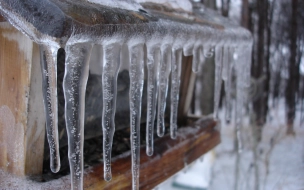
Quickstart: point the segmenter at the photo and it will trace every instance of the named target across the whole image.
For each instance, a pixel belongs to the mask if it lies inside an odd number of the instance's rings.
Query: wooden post
[[[0,109],[0,169],[19,176],[32,175],[42,173],[43,152],[45,131],[45,123],[41,89],[41,74],[39,60],[39,49],[37,45],[33,43],[30,39],[6,22],[1,22],[0,25]]]

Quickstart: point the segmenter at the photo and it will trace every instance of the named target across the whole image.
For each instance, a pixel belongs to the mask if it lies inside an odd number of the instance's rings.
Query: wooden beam
[[[206,120],[199,120],[191,126],[179,129],[177,139],[173,140],[167,135],[155,141],[155,151],[154,155],[150,157],[146,155],[145,147],[141,147],[140,185],[140,190],[149,190],[161,183],[184,168],[185,164],[189,164],[216,146],[220,141],[220,136],[218,131],[216,128],[217,123],[210,119]],[[104,181],[103,176],[103,163],[86,170],[84,176],[84,189],[89,190],[99,189],[110,190],[127,190],[132,189],[131,160],[130,154],[123,154],[126,156],[121,156],[112,162],[112,169],[113,177],[111,181],[109,182]],[[47,182],[42,185],[43,189],[70,189],[70,177],[67,176],[60,179],[48,182]]]
[[[41,89],[41,78],[39,82],[40,71],[39,62],[39,53],[37,54],[38,48],[30,39],[6,22],[0,23],[0,169],[19,176],[38,174],[42,172],[42,164],[44,140],[44,126],[42,100],[38,93],[33,92],[33,90]],[[36,76],[31,77],[32,73]],[[31,105],[28,103],[36,103]]]

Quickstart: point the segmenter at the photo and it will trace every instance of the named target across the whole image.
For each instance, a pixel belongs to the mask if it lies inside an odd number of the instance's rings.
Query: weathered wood
[[[44,106],[42,105],[43,101],[42,90],[42,79],[40,63],[40,59],[39,46],[35,43],[33,43],[33,49],[31,69],[31,76],[29,98],[28,102],[27,117],[27,130],[25,134],[26,141],[26,145],[25,170],[25,175],[36,175],[42,173],[45,136],[45,121]]]
[[[185,164],[189,164],[217,145],[220,141],[220,136],[218,131],[216,128],[216,122],[210,119],[205,120],[201,120],[197,122],[192,126],[179,129],[177,139],[173,140],[167,135],[155,141],[155,151],[154,155],[150,157],[146,155],[145,147],[141,147],[140,185],[140,189],[151,189],[167,179],[185,167]],[[111,181],[107,182],[103,180],[103,164],[97,165],[91,168],[87,169],[84,175],[84,189],[88,190],[101,189],[109,189],[114,190],[131,189],[132,184],[131,167],[131,158],[130,154],[123,154],[126,155],[115,159],[112,163],[112,169],[113,177]],[[58,180],[47,182],[43,184],[43,189],[51,189],[55,187],[61,189],[70,189],[70,184],[69,175]]]
[[[31,91],[38,88],[34,85],[40,84],[36,76],[31,79],[32,69],[37,70],[36,65],[32,68],[32,63],[39,64],[39,59],[33,50],[33,42],[27,37],[7,23],[3,21],[0,25],[0,112],[0,168],[12,174],[23,176],[27,174],[39,174],[42,170],[42,161],[44,138],[44,122],[39,118],[43,111],[35,109],[41,107],[42,100],[37,94]],[[29,103],[37,101],[35,105],[29,105]],[[33,99],[28,97],[34,95]],[[37,74],[36,70],[34,73]]]

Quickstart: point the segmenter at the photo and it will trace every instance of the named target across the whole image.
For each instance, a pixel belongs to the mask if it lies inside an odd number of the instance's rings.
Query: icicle
[[[172,139],[174,139],[176,138],[177,128],[177,119],[179,98],[180,82],[181,71],[182,55],[182,51],[180,50],[175,50],[172,54],[172,64],[171,69],[172,67],[171,80],[171,106],[170,125],[170,134]]]
[[[154,124],[156,108],[157,99],[158,87],[158,80],[159,76],[158,73],[158,69],[160,62],[160,50],[157,48],[153,47],[149,48],[148,46],[147,59],[147,94],[148,98],[147,99],[147,114],[146,135],[146,153],[149,157],[153,154],[154,138],[153,140],[154,130]]]
[[[245,88],[247,83],[248,85],[248,81],[250,77],[250,70],[247,68],[250,66],[250,62],[246,61],[249,55],[249,60],[251,56],[251,46],[248,47],[239,47],[238,52],[238,57],[236,61],[237,65],[236,70],[236,111],[235,115],[236,119],[236,131],[238,146],[238,152],[241,152],[242,150],[241,129],[243,112],[244,100],[246,94],[245,93]]]
[[[131,143],[132,168],[132,190],[139,190],[139,179],[140,157],[140,129],[141,107],[142,95],[144,79],[144,58],[143,45],[142,44],[130,47],[130,70],[129,68],[130,76],[130,119],[131,133],[130,137]]]
[[[157,122],[157,133],[159,137],[163,136],[165,132],[165,114],[166,102],[168,86],[168,80],[171,68],[171,46],[167,45],[166,45],[162,47],[161,56],[162,59],[161,62],[159,74],[159,84],[158,103],[158,110],[157,115],[158,113]]]
[[[115,116],[116,107],[117,85],[117,77],[120,65],[120,52],[121,46],[118,44],[113,44],[107,45],[103,48],[103,71],[102,78],[103,100],[102,125],[103,129],[103,149],[104,171],[104,178],[106,181],[110,181],[112,177],[111,168],[111,157],[113,137],[115,130],[115,120],[114,122]]]
[[[232,74],[233,62],[233,58],[234,48],[230,47],[231,48],[226,47],[224,48],[223,59],[223,66],[222,77],[225,82],[224,89],[225,87],[225,97],[226,109],[225,116],[226,122],[230,122],[231,118],[231,86]]]
[[[218,45],[215,49],[215,84],[214,89],[215,87],[214,96],[214,118],[218,118],[218,113],[220,97],[221,88],[222,80],[222,73],[223,55],[223,47],[219,46],[218,48]]]
[[[192,70],[195,74],[196,73],[199,71],[200,61],[200,48],[198,47],[194,47],[193,52],[192,66]]]
[[[70,167],[71,177],[71,185],[72,189],[83,189],[83,150],[84,130],[85,92],[88,75],[90,53],[93,45],[85,44],[74,44],[66,47],[66,56],[65,73],[63,83],[64,94],[66,103],[65,106],[65,115],[66,125],[68,137],[68,145],[69,149],[68,154]]]
[[[40,45],[41,63],[43,91],[44,105],[46,117],[46,125],[47,137],[49,145],[50,151],[50,166],[51,170],[55,173],[59,171],[60,167],[59,141],[58,134],[58,118],[57,87],[57,56],[58,48],[46,46],[44,45]]]

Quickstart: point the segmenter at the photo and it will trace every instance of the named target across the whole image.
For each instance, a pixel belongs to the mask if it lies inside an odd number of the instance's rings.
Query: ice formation
[[[167,94],[170,84],[170,106],[171,110],[170,121],[170,134],[172,138],[176,138],[177,132],[177,115],[181,72],[182,54],[186,56],[193,55],[192,71],[198,72],[205,59],[215,54],[215,78],[214,117],[217,118],[222,79],[225,83],[227,111],[227,120],[230,120],[231,100],[231,87],[233,68],[236,74],[237,87],[236,106],[236,118],[238,139],[241,145],[240,129],[244,96],[244,88],[249,85],[250,61],[252,38],[249,32],[208,10],[197,7],[188,6],[190,1],[174,1],[175,6],[186,8],[186,11],[193,11],[193,15],[185,15],[185,12],[177,18],[171,18],[160,12],[146,11],[137,2],[116,0],[117,1],[91,0],[79,2],[52,0],[0,0],[0,12],[17,28],[41,45],[42,68],[45,109],[47,120],[47,128],[51,159],[51,170],[56,173],[60,167],[58,146],[57,115],[56,65],[57,51],[60,47],[65,48],[66,52],[65,74],[63,84],[64,94],[66,102],[65,109],[66,128],[68,133],[69,157],[72,189],[82,189],[83,177],[84,104],[86,84],[88,76],[88,65],[93,44],[101,44],[103,48],[103,59],[99,61],[102,66],[103,108],[102,118],[104,163],[104,179],[108,181],[112,178],[111,169],[111,154],[113,137],[115,129],[115,116],[117,89],[117,74],[122,61],[128,62],[130,79],[130,126],[133,185],[132,189],[139,189],[140,153],[140,132],[141,110],[145,67],[147,67],[147,118],[146,151],[148,155],[153,155],[154,122],[157,114],[157,134],[162,137],[165,132],[165,114]],[[121,59],[121,45],[127,45],[129,53],[128,59]],[[169,1],[152,1],[165,4]],[[238,59],[233,58],[237,53]]]

